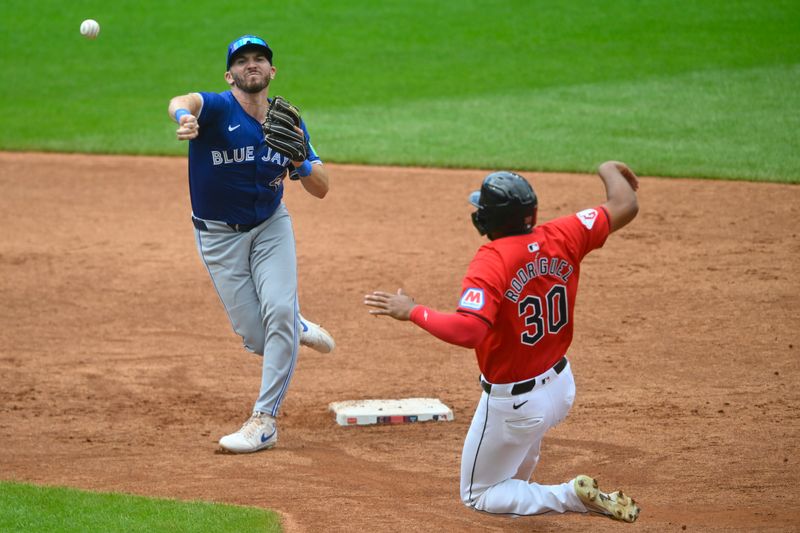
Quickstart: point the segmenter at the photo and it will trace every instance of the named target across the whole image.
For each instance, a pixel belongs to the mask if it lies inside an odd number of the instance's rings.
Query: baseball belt
[[[226,223],[229,227],[235,231],[240,232],[248,232],[263,223],[263,221],[256,224],[236,224]],[[199,230],[204,231],[208,231],[208,227],[204,221],[195,217],[192,217],[192,221],[194,226]]]
[[[517,383],[511,388],[511,395],[515,396],[529,392],[535,387],[538,377],[536,377],[526,381]],[[564,356],[551,368],[558,374],[560,374],[566,366],[568,361],[566,356]],[[480,381],[483,389],[487,394],[490,394],[492,389],[492,384],[486,382],[481,379]]]

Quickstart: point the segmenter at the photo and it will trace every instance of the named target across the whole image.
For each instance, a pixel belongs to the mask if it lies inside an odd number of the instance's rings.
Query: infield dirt
[[[622,488],[640,503],[643,514],[634,526],[576,514],[509,519],[476,513],[459,503],[458,482],[461,446],[480,392],[474,353],[439,341],[410,324],[369,316],[361,301],[368,290],[404,288],[420,302],[447,312],[456,308],[462,276],[481,240],[469,221],[468,193],[477,188],[486,172],[331,165],[332,191],[322,202],[305,193],[298,182],[287,183],[286,201],[295,222],[302,314],[330,329],[337,341],[336,353],[323,356],[304,347],[279,421],[280,439],[276,449],[247,456],[218,455],[216,440],[244,423],[260,382],[260,359],[241,349],[195,249],[184,158],[121,157],[0,153],[0,440],[0,479],[183,499],[198,499],[272,508],[281,513],[288,532],[348,531],[798,531],[800,505],[793,486],[800,475],[800,186],[643,177],[638,218],[585,259],[576,309],[576,336],[569,354],[579,392],[569,418],[546,436],[535,481],[556,484],[582,473],[598,477],[604,489]],[[454,409],[455,422],[340,428],[326,407],[334,400],[436,396]],[[539,195],[541,221],[602,203],[602,182],[594,176],[527,173]]]

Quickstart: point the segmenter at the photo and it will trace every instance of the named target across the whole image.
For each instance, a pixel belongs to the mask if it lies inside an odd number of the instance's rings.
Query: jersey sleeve
[[[607,210],[602,206],[597,206],[556,220],[556,225],[564,234],[567,240],[572,244],[571,248],[576,252],[576,259],[580,261],[590,252],[603,246],[610,232],[610,220]]]
[[[410,314],[410,320],[439,339],[449,343],[467,348],[474,348],[478,346],[489,330],[489,326],[482,320],[475,316],[458,313],[441,313],[424,306],[416,305]]]
[[[462,292],[457,311],[463,313],[474,315],[490,326],[494,325],[500,306],[503,293],[504,281],[503,274],[505,270],[502,259],[499,253],[487,245],[480,248],[471,262],[462,283]]]
[[[216,122],[224,113],[228,103],[223,96],[217,93],[209,92],[201,92],[197,94],[201,96],[203,103],[198,117],[198,123],[201,125],[212,122]]]

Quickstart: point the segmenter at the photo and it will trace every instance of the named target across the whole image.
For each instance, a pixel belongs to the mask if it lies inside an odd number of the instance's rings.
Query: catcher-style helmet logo
[[[587,229],[591,230],[594,224],[597,219],[598,214],[597,210],[593,209],[587,209],[577,213],[576,215],[581,222]]]
[[[484,306],[485,302],[483,289],[477,288],[467,288],[463,294],[459,306],[464,308],[476,310],[481,310]]]

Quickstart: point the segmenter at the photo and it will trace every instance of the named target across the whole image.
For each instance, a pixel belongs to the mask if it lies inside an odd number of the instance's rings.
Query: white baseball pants
[[[588,512],[578,497],[571,481],[557,485],[542,485],[529,481],[539,459],[541,442],[547,430],[564,420],[574,401],[576,385],[568,363],[559,375],[552,369],[536,377],[536,384],[531,391],[514,396],[510,395],[513,384],[493,385],[490,395],[483,391],[464,443],[461,467],[461,500],[469,507],[492,514],[532,515],[550,512]]]

